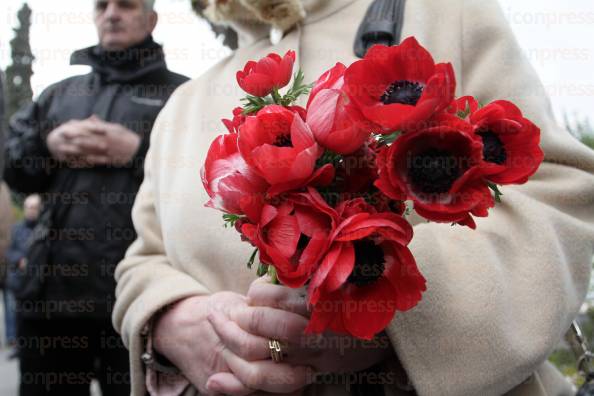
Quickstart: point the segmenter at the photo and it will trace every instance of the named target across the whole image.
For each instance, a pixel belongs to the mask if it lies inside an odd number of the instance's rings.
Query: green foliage
[[[386,134],[378,135],[377,137],[377,141],[379,145],[389,145],[393,143],[398,137],[402,132],[400,131],[396,131],[390,134]]]
[[[279,104],[284,106],[288,106],[295,102],[301,95],[305,95],[309,93],[313,86],[313,84],[304,84],[304,80],[305,76],[301,69],[294,75],[294,81],[292,86],[284,96],[281,100]]]
[[[499,186],[497,184],[489,182],[488,185],[489,188],[493,191],[495,200],[498,203],[502,202],[501,201],[501,196],[503,196],[503,193],[499,190]]]
[[[227,214],[223,214],[224,226],[226,228],[235,227],[236,222],[241,219],[241,216],[233,214],[229,214],[225,213]]]
[[[268,98],[263,98],[257,97],[250,95],[248,95],[244,98],[240,100],[245,103],[243,106],[243,114],[248,115],[256,113],[265,106],[274,103]]]
[[[259,250],[258,248],[255,248],[248,261],[247,265],[248,269],[251,269],[254,263],[255,259],[256,256]]]
[[[577,358],[571,349],[565,349],[559,348],[552,353],[549,357],[548,360],[558,368],[563,374],[565,376],[573,380],[574,384],[579,387],[583,382],[583,378],[577,371]],[[580,320],[580,327],[589,346],[590,350],[593,350],[594,346],[594,308],[590,308],[586,313],[586,317]]]
[[[291,87],[283,97],[276,88],[269,96],[264,98],[248,95],[240,101],[244,102],[243,107],[243,111],[244,115],[248,115],[256,113],[264,107],[271,104],[275,104],[283,106],[290,106],[297,101],[300,96],[309,94],[313,84],[303,84],[304,76],[303,72],[300,70],[295,74],[293,83]]]
[[[576,115],[570,117],[566,112],[564,115],[564,123],[569,132],[577,138],[584,144],[594,150],[594,127],[588,117],[580,117]]]
[[[580,140],[581,140],[582,143],[594,150],[594,132],[593,130],[592,134],[583,135]]]

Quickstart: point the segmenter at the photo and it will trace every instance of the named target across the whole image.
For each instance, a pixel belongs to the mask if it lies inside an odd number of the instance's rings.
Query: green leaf
[[[501,196],[503,196],[503,193],[499,190],[499,186],[497,184],[489,182],[488,185],[488,186],[494,193],[494,197],[497,203],[501,203]]]
[[[465,119],[469,115],[471,111],[469,103],[467,102],[464,110],[461,110],[457,112],[457,116],[462,119]]]
[[[379,135],[377,136],[377,140],[380,145],[389,145],[393,143],[398,137],[401,133],[401,131],[396,131],[390,134],[385,134]]]
[[[258,253],[259,249],[257,248],[255,248],[248,261],[247,264],[248,269],[251,269],[255,260],[256,254]]]
[[[234,227],[235,227],[235,223],[243,217],[238,215],[232,214],[227,214],[227,213],[222,216],[225,223],[224,226],[225,228]]]
[[[282,105],[283,103],[283,99],[280,94],[278,89],[276,88],[275,87],[271,94],[272,99],[275,104]]]
[[[336,166],[343,160],[343,156],[342,155],[326,149],[321,157],[317,160],[316,164],[316,168],[319,168],[327,164],[332,164]]]
[[[303,72],[300,69],[295,75],[293,84],[284,96],[280,100],[280,104],[284,106],[289,106],[295,102],[302,95],[308,94],[312,88],[314,84],[304,84],[303,82],[305,77]]]
[[[267,264],[261,263],[260,263],[257,270],[257,276],[261,277],[267,274],[269,266]]]
[[[243,106],[243,115],[249,115],[258,111],[264,107],[274,102],[268,98],[254,97],[256,96],[247,95],[246,97],[241,99],[241,101],[246,103]]]

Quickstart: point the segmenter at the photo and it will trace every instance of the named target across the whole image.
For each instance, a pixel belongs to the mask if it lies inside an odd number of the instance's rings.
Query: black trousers
[[[99,380],[103,396],[130,396],[130,381],[128,352],[108,319],[103,320],[67,318],[39,319],[26,319],[20,318],[18,329],[18,342],[20,362],[20,396],[89,396],[91,379]]]

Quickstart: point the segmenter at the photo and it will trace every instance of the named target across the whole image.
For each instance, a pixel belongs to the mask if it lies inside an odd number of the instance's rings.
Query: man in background
[[[24,219],[13,226],[10,239],[10,244],[6,253],[7,273],[7,284],[11,284],[8,280],[13,272],[26,269],[26,256],[28,247],[32,232],[36,225],[38,220],[41,208],[41,200],[39,195],[34,194],[29,196],[24,200],[23,209]],[[10,358],[16,357],[17,326],[16,321],[16,302],[10,290],[5,287],[4,294],[6,336],[8,344],[14,348]]]
[[[158,19],[151,0],[95,0],[94,20],[100,41],[98,45],[75,52],[70,63],[92,66],[92,73],[66,79],[47,88],[35,102],[20,111],[10,122],[6,153],[5,179],[13,189],[26,193],[42,193],[45,211],[52,211],[49,237],[50,253],[41,288],[34,299],[17,301],[19,338],[26,347],[20,348],[21,396],[89,394],[91,378],[98,378],[104,396],[130,395],[128,353],[111,325],[110,316],[114,299],[115,282],[113,275],[115,267],[136,235],[131,220],[131,208],[143,177],[143,161],[149,145],[149,135],[156,117],[174,89],[188,79],[167,69],[162,48],[151,36]],[[33,341],[46,340],[43,344]]]

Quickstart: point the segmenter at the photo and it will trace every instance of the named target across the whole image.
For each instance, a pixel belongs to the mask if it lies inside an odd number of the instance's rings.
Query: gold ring
[[[269,342],[268,342],[272,360],[276,363],[278,363],[282,362],[283,358],[283,354],[281,344],[278,340],[270,339]]]

